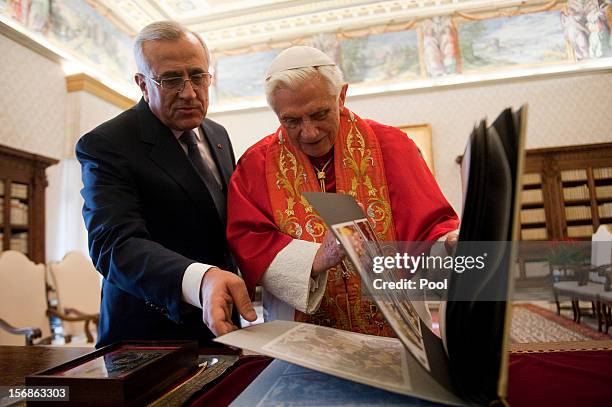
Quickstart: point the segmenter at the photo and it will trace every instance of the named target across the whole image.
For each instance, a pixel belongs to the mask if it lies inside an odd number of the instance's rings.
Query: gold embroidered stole
[[[336,182],[336,192],[351,195],[362,205],[379,241],[395,241],[395,233],[380,146],[370,126],[345,107],[341,113],[339,133],[334,144],[334,167]],[[279,127],[276,133],[274,142],[270,144],[266,157],[266,179],[275,222],[281,231],[297,239],[315,242],[321,242],[327,228],[322,220],[303,196],[302,192],[320,190],[314,170],[307,156],[292,145]],[[329,269],[326,291],[319,310],[310,316],[296,310],[295,320],[375,335],[395,336],[372,300],[361,296],[361,280],[356,270],[349,272],[353,267],[347,259],[345,267],[341,265]]]

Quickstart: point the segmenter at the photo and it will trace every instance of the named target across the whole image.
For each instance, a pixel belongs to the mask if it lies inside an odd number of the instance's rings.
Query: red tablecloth
[[[577,351],[542,353],[514,354],[510,355],[508,394],[508,401],[512,407],[533,406],[612,406],[612,350],[606,351]]]
[[[268,357],[250,356],[246,356],[238,360],[234,365],[231,372],[224,377],[209,390],[194,399],[189,405],[193,407],[197,406],[216,407],[223,407],[229,405],[268,365],[273,359]]]
[[[508,401],[512,407],[535,406],[575,407],[600,406],[612,406],[612,350],[603,351],[574,351],[543,353],[511,354],[509,368]],[[240,394],[248,385],[273,360],[266,357],[247,357],[238,361],[233,370],[211,389],[193,401],[190,406],[226,406]]]

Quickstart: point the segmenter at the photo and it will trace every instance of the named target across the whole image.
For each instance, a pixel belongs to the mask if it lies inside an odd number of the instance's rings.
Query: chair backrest
[[[47,305],[45,278],[45,265],[31,262],[22,252],[9,250],[0,253],[0,317],[16,328],[32,327],[41,329],[43,339],[50,335],[49,321],[46,315]],[[0,345],[25,345],[24,336],[11,334],[0,329]]]
[[[49,276],[52,284],[55,289],[60,311],[64,311],[68,308],[75,309],[86,314],[98,314],[100,309],[101,293],[100,275],[96,270],[89,257],[80,252],[73,251],[66,254],[60,262],[52,262],[48,264]],[[69,322],[63,321],[64,334],[79,335],[83,333],[83,322]]]

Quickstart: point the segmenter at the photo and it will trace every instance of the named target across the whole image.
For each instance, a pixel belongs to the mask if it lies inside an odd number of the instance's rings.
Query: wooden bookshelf
[[[521,240],[547,240],[548,233],[546,227],[546,213],[544,204],[543,183],[541,174],[535,172],[523,173],[523,189],[521,193],[521,210],[520,214],[521,228]]]
[[[519,289],[523,288],[544,287],[549,283],[551,275],[536,269],[548,259],[551,240],[588,240],[601,224],[612,224],[612,143],[593,144],[526,150],[524,170],[522,176],[521,207],[520,213],[521,239],[530,243],[521,245],[518,256],[519,267],[515,287]],[[527,270],[530,263],[534,263],[532,271]],[[462,157],[458,156],[456,162],[461,163]],[[551,273],[553,268],[548,264],[548,268]]]
[[[45,189],[47,185],[45,170],[48,166],[58,163],[57,160],[0,145],[0,251],[9,249],[24,252],[33,262],[45,262]]]
[[[577,240],[590,239],[592,234],[602,224],[612,224],[612,143],[598,143],[600,144],[579,145],[527,150],[523,178],[521,218],[521,234],[523,240],[558,240],[573,239]]]

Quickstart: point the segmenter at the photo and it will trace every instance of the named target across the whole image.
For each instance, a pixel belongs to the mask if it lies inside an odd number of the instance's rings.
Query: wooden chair
[[[35,264],[20,252],[10,250],[0,253],[0,329],[0,345],[34,345],[34,340],[43,337],[48,339],[50,335],[49,323],[46,312],[47,308],[45,277],[45,266],[41,264]]]
[[[600,300],[601,302],[600,309],[603,326],[603,332],[608,334],[609,329],[612,324],[612,291],[608,291],[600,294]]]
[[[50,310],[50,315],[57,316],[62,313],[64,337],[74,343],[76,338],[85,334],[87,344],[93,343],[97,332],[101,295],[100,275],[94,267],[89,257],[77,251],[67,253],[60,262],[52,262],[48,264],[49,279],[57,304],[54,310]],[[84,321],[84,326],[80,321]]]
[[[599,266],[597,271],[599,275],[605,277],[604,286],[604,291],[599,296],[600,319],[599,321],[600,331],[604,331],[607,335],[610,326],[612,326],[612,265],[610,264]]]
[[[610,265],[597,266],[583,265],[576,268],[575,272],[576,280],[572,281],[564,281],[553,283],[553,290],[558,314],[560,314],[561,307],[559,297],[564,296],[571,298],[573,317],[574,322],[580,323],[582,315],[589,314],[596,318],[598,322],[598,330],[601,332],[606,320],[605,317],[605,307],[602,301],[602,297],[610,285],[608,276],[606,279],[607,283],[601,282],[598,276],[604,276]],[[588,307],[581,307],[581,302],[587,302],[591,305]]]

